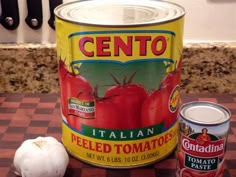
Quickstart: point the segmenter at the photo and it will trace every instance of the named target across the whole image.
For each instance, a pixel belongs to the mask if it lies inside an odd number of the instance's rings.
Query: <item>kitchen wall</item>
[[[185,25],[185,35],[184,37],[186,41],[195,42],[214,42],[218,41],[225,42],[236,42],[236,0],[170,0],[173,2],[179,3],[185,7],[187,12],[186,16]]]
[[[236,42],[236,0],[169,0],[171,1],[180,4],[185,7],[187,12],[186,17],[185,24],[184,41],[187,42]],[[4,28],[0,25],[0,43],[10,42],[25,43],[41,43],[45,44],[50,43],[55,43],[55,31],[49,27],[47,22],[50,17],[48,0],[42,0],[43,6],[43,26],[38,30],[33,30],[27,26],[24,20],[27,14],[26,0],[18,0],[19,2],[20,24],[16,31],[9,31]],[[64,0],[64,2],[74,1],[72,0]]]

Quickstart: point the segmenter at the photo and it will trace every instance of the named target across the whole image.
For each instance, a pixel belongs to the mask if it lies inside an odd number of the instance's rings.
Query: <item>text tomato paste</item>
[[[180,96],[179,88],[182,53],[183,21],[184,9],[178,5],[162,1],[142,0],[138,1],[134,0],[128,1],[98,0],[100,1],[81,1],[64,4],[56,8],[55,12],[56,18],[56,25],[57,47],[59,78],[61,94],[62,134],[62,141],[69,152],[74,156],[86,162],[99,166],[114,168],[125,168],[146,165],[164,158],[173,151],[177,143],[177,118]]]

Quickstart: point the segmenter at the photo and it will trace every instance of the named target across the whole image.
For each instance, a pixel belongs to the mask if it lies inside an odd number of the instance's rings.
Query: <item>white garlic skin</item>
[[[39,137],[35,139],[30,139],[23,142],[22,144],[16,151],[14,158],[15,173],[20,176],[25,177],[63,177],[65,173],[67,166],[69,162],[69,158],[67,153],[63,145],[54,138],[52,137]]]

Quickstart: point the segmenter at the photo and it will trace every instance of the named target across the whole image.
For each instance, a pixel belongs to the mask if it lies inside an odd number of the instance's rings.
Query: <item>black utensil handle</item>
[[[4,27],[9,30],[13,30],[17,28],[19,25],[19,21],[20,21],[18,5],[18,0],[1,0],[2,12],[1,18],[1,23],[3,26]]]
[[[39,29],[42,25],[43,21],[42,6],[42,1],[40,0],[27,0],[27,4],[28,14],[25,20],[25,21],[29,27],[31,27],[33,29]]]
[[[55,7],[56,7],[64,2],[62,1],[64,0],[49,0],[50,12],[50,19],[48,21],[49,26],[53,29],[55,29],[55,24],[54,21],[55,23],[55,18],[54,11]]]
[[[2,12],[2,8],[1,1],[0,2],[0,24],[2,20],[2,15],[1,17]]]

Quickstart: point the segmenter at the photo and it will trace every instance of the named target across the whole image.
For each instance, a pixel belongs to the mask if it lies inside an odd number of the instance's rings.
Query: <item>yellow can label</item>
[[[65,146],[71,154],[85,161],[99,166],[120,167],[130,167],[139,166],[160,160],[172,152],[177,143],[177,117],[180,99],[180,94],[179,90],[182,48],[182,38],[183,18],[161,24],[155,25],[118,28],[102,26],[89,26],[70,23],[57,18],[56,20],[57,38],[57,46],[59,77],[61,96],[61,107],[63,120],[62,129],[63,127],[62,139]]]
[[[89,162],[102,166],[118,166],[116,167],[133,166],[147,164],[158,159],[161,159],[169,154],[173,150],[176,145],[177,141],[177,123],[170,129],[165,132],[160,133],[160,127],[156,126],[140,129],[118,131],[120,130],[112,130],[100,129],[83,125],[81,133],[73,129],[63,122],[63,135],[62,139],[64,144],[68,150],[70,152],[81,160]]]

